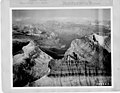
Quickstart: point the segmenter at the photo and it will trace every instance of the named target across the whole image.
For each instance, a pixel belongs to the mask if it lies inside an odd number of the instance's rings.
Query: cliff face
[[[85,61],[89,63],[94,66],[95,64],[99,66],[100,68],[104,68],[106,65],[107,64],[111,66],[110,63],[111,65],[111,54],[104,48],[97,43],[95,43],[90,40],[88,39],[90,38],[84,37],[80,39],[76,39],[71,42],[71,44],[70,48],[66,51],[65,56],[69,56],[73,58],[73,60],[78,60]],[[111,68],[112,67],[108,68],[111,69]]]
[[[110,53],[111,53],[111,36],[107,36],[109,37],[105,38],[104,45],[103,47]]]
[[[49,66],[51,70],[49,75],[51,76],[62,75],[85,75],[83,74],[88,75],[94,75],[96,72],[96,75],[111,75],[111,53],[109,53],[103,46],[99,46],[101,45],[97,42],[95,42],[91,41],[87,36],[85,37],[80,38],[82,39],[76,39],[72,41],[70,46],[66,52],[65,51],[64,58],[57,60],[53,60],[49,62]]]
[[[70,48],[66,51],[65,56],[69,55],[74,56],[74,52],[76,54],[79,60],[85,60],[89,62],[92,60],[92,56],[94,55],[96,51],[95,50],[94,43],[93,42],[89,42],[91,41],[87,38],[82,38],[80,39],[76,39],[71,42]]]
[[[28,45],[23,47],[22,49],[24,53],[15,55],[13,58],[13,62],[14,60],[13,65],[13,86],[20,87],[20,86],[24,86],[29,83],[38,79],[49,73],[48,62],[49,64],[49,62],[52,58],[42,51],[31,41]]]

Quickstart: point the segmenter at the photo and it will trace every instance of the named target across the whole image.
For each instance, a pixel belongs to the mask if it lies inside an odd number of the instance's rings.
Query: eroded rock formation
[[[70,48],[66,51],[65,56],[69,56],[75,60],[84,61],[88,63],[92,66],[93,66],[97,67],[96,66],[100,69],[102,69],[100,70],[104,69],[108,76],[108,73],[110,76],[111,70],[111,53],[110,53],[103,47],[98,44],[96,44],[90,40],[86,37],[84,37],[80,39],[76,39],[71,42],[71,44]]]
[[[13,58],[13,85],[14,87],[18,87],[25,86],[25,85],[38,79],[49,73],[48,62],[49,64],[49,62],[52,58],[48,55],[42,51],[40,49],[37,45],[33,44],[35,43],[31,41],[30,42],[28,45],[23,47],[22,49],[24,53],[15,55]]]

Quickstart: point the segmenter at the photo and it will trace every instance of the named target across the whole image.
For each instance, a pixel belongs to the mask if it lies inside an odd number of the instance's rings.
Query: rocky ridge
[[[30,42],[26,47],[25,45],[22,49],[24,52],[22,54],[18,54],[13,57],[13,86],[17,87],[17,86],[21,87],[19,86],[24,86],[29,83],[38,79],[49,73],[48,62],[49,64],[49,62],[52,58],[48,55],[39,49],[34,43],[35,42],[30,41]]]

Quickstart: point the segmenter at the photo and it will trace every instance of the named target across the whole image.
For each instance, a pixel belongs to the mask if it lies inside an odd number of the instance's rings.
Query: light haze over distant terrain
[[[110,9],[47,9],[37,10],[31,9],[33,10],[13,10],[13,23],[16,22],[32,23],[40,23],[42,21],[52,20],[63,21],[70,21],[74,22],[74,21],[76,22],[89,21],[87,20],[92,21],[96,20],[101,21],[106,20],[110,20]]]

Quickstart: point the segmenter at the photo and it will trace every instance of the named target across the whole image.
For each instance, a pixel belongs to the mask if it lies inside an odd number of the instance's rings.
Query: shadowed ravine
[[[55,51],[54,51],[51,49],[42,48],[40,47],[41,50],[50,56],[54,59],[62,59],[64,56],[65,50],[55,49],[54,47],[55,50],[60,51],[64,51],[60,53],[59,53]]]

